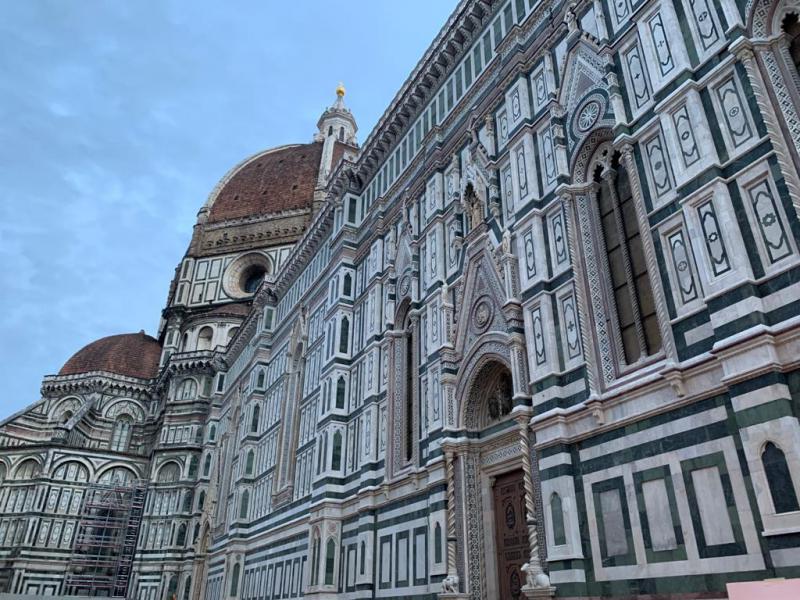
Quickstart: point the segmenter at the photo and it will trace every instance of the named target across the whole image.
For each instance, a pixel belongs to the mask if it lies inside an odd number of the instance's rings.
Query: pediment
[[[458,318],[455,346],[457,351],[463,355],[469,350],[480,336],[492,331],[506,333],[507,329],[506,318],[502,310],[505,299],[504,289],[494,261],[487,249],[483,249],[470,257],[467,265],[463,293],[456,307]]]

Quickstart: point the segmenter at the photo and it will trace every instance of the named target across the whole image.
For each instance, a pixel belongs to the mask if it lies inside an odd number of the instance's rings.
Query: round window
[[[241,280],[240,288],[248,294],[252,294],[256,292],[259,286],[264,279],[266,271],[262,265],[252,265],[243,272]]]
[[[232,298],[245,298],[254,294],[266,277],[272,270],[269,258],[261,253],[252,252],[239,257],[231,263],[225,271],[223,279],[223,287],[227,295]]]

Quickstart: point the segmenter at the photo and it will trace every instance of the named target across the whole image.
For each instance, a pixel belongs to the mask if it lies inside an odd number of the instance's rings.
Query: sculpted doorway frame
[[[537,502],[531,463],[531,446],[529,424],[532,408],[519,402],[519,382],[513,377],[511,343],[507,335],[494,331],[482,337],[464,362],[461,370],[464,374],[457,387],[456,396],[460,401],[457,428],[461,435],[456,440],[446,440],[444,444],[448,473],[448,502],[455,510],[448,513],[448,575],[458,575],[457,588],[446,588],[442,598],[469,598],[473,600],[496,597],[499,585],[497,532],[494,514],[494,484],[497,477],[519,470],[523,472],[530,558],[521,570],[520,578],[525,588],[533,589],[536,580],[547,597],[554,591],[541,569],[543,548],[536,542],[543,534],[537,515],[541,513],[541,502]],[[487,406],[479,405],[487,400],[487,386],[495,383],[491,378],[487,384],[483,375],[491,365],[502,368],[513,380],[510,392],[517,404],[494,423],[485,421]],[[478,437],[462,435],[466,432],[481,432]]]

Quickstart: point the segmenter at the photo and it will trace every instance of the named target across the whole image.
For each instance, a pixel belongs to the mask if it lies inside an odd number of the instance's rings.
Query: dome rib
[[[157,340],[142,332],[108,336],[89,343],[68,359],[59,372],[58,376],[74,375],[97,371],[104,371],[123,376],[144,379],[150,379],[157,376],[161,351],[161,346]]]

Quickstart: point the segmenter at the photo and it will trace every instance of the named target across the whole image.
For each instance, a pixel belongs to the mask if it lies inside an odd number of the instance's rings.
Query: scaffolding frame
[[[147,490],[147,480],[134,480],[126,482],[96,483],[87,487],[81,509],[81,515],[66,575],[66,590],[69,594],[109,597],[126,597],[134,560]]]

